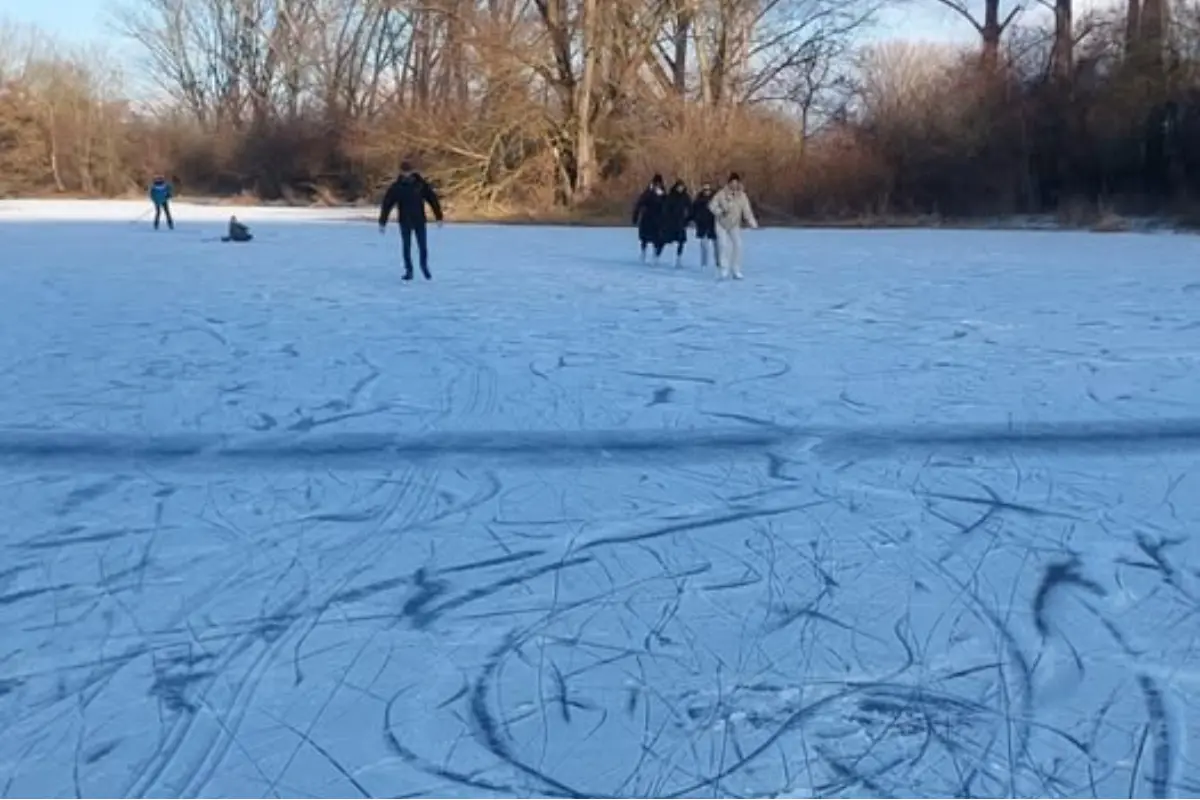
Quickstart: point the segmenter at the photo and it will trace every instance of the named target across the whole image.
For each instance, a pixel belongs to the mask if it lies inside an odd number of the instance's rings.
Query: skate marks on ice
[[[372,470],[403,464],[416,464],[569,467],[646,463],[684,463],[761,457],[766,448],[800,447],[827,459],[852,458],[877,459],[907,455],[960,453],[964,454],[1077,453],[1143,455],[1192,452],[1200,448],[1200,418],[929,426],[833,427],[782,426],[752,419],[747,426],[683,430],[539,431],[449,432],[425,435],[404,435],[380,432],[286,435],[231,436],[216,434],[186,434],[146,436],[10,429],[0,431],[0,464],[10,470],[59,468],[112,470],[154,465],[216,470],[324,468]]]
[[[964,470],[925,464],[902,468],[881,490],[879,471],[850,466],[836,480],[819,464],[790,463],[798,483],[773,479],[760,459],[725,477],[733,491],[706,503],[665,502],[669,495],[699,495],[686,477],[649,473],[663,488],[650,491],[640,470],[621,469],[623,484],[561,492],[551,470],[496,472],[404,466],[330,504],[329,491],[349,476],[311,476],[285,487],[282,474],[189,487],[183,476],[170,494],[141,482],[62,484],[60,507],[76,515],[66,527],[10,546],[18,569],[77,576],[34,596],[5,588],[0,621],[10,633],[0,650],[1,752],[9,763],[57,757],[82,792],[132,796],[240,794],[641,796],[914,795],[1169,796],[1195,774],[1186,758],[1187,685],[1164,638],[1194,616],[1198,563],[1192,547],[1157,532],[1162,520],[1142,519],[1143,534],[1097,543],[1071,538],[1077,528],[1096,538],[1095,517],[1120,525],[1123,502],[1096,503],[1095,487],[1064,468],[1057,477],[998,459]],[[120,538],[92,536],[85,515],[103,498],[127,509],[165,503],[159,527]],[[72,647],[51,660],[13,656],[52,642]],[[171,509],[208,508],[184,531]],[[1175,513],[1194,514],[1181,495]]]
[[[32,427],[0,432],[0,553],[0,792],[7,795],[214,796],[787,796],[1166,796],[1197,793],[1194,629],[1200,558],[1190,532],[1198,518],[1193,421],[893,426],[853,424],[937,410],[949,419],[998,419],[1019,406],[1045,353],[1001,330],[996,344],[953,338],[958,368],[926,371],[926,337],[954,326],[929,322],[929,308],[962,305],[961,290],[912,306],[896,292],[806,328],[803,303],[862,296],[816,270],[790,295],[750,284],[713,310],[682,281],[672,283],[680,319],[619,287],[580,293],[578,270],[542,269],[533,253],[511,283],[520,294],[443,280],[380,331],[375,306],[356,316],[353,344],[312,330],[330,311],[313,311],[302,291],[260,336],[238,332],[252,309],[212,297],[178,318],[230,320],[220,333],[234,348],[283,354],[280,359],[213,360],[203,380],[247,404],[261,430],[240,435],[139,435],[139,418],[96,413],[85,426],[129,432],[91,437]],[[306,422],[332,396],[331,412],[373,413],[375,398],[401,398],[424,410],[396,424],[454,434],[400,435],[379,415],[364,434]],[[194,332],[165,341],[163,395],[175,389],[183,347],[225,347]],[[987,287],[969,314],[1021,325]],[[852,421],[850,425],[779,426],[824,401],[811,419]],[[1097,408],[1043,391],[1065,418]],[[531,282],[584,301],[556,311]],[[1111,384],[1151,379],[1149,367],[1121,368]],[[1145,421],[1160,409],[1138,399],[1120,410]],[[1131,316],[1121,318],[1114,349],[1138,337]],[[423,336],[421,357],[396,357],[416,330]],[[205,430],[236,430],[240,415],[207,419]],[[446,285],[477,298],[457,305],[437,295]],[[980,410],[953,405],[951,395],[993,400]],[[1138,343],[1142,354],[1170,349],[1147,333]],[[338,301],[349,308],[364,284],[346,284]],[[272,289],[285,278],[273,264],[259,283]],[[165,412],[144,429],[176,430]],[[121,345],[136,366],[140,336]],[[294,396],[311,408],[292,426]],[[745,357],[769,344],[770,363]],[[305,284],[329,280],[325,263]],[[916,287],[912,269],[894,280]]]
[[[773,522],[765,512],[742,543],[727,540],[742,525],[706,539],[696,523],[662,550],[652,549],[655,530],[594,538],[572,552],[591,548],[596,561],[571,580],[585,582],[588,570],[600,568],[606,577],[593,594],[571,603],[556,590],[552,608],[495,609],[483,616],[521,615],[529,620],[484,655],[476,672],[431,656],[427,672],[444,678],[390,698],[387,713],[389,744],[405,761],[427,773],[478,790],[558,796],[656,796],[899,795],[1012,796],[1105,796],[1116,790],[1165,798],[1193,772],[1183,750],[1186,713],[1164,687],[1178,678],[1129,645],[1125,622],[1103,604],[1128,590],[1119,575],[1103,579],[1104,558],[1061,560],[1065,542],[1052,549],[1037,541],[995,544],[1004,527],[976,531],[975,550],[948,541],[941,556],[910,551],[912,586],[899,598],[888,588],[898,542],[889,531],[859,553],[839,553],[849,543],[812,539],[807,559],[778,529],[832,521],[830,511],[851,503],[824,498],[781,509]],[[403,722],[434,707],[463,734],[441,750]],[[1067,513],[1040,512],[1025,503],[997,501],[1001,516],[1063,520]],[[1184,623],[1196,610],[1167,602],[1169,626]],[[989,571],[1013,578],[1010,587],[981,575],[986,560]],[[978,505],[977,499],[945,493],[932,499]],[[1086,609],[1085,619],[1069,616],[1075,605]],[[625,632],[624,641],[612,641],[614,627]]]

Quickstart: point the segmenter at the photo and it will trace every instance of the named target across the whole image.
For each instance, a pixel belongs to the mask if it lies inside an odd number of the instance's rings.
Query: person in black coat
[[[656,262],[660,257],[665,244],[662,238],[662,220],[665,202],[664,180],[660,174],[655,174],[647,187],[639,197],[633,212],[633,222],[638,228],[642,262],[645,262],[648,246],[654,245],[654,255]]]
[[[430,184],[406,161],[401,164],[401,172],[398,178],[388,189],[382,202],[379,217],[379,227],[381,235],[385,233],[388,220],[393,209],[397,211],[402,241],[402,249],[405,268],[404,280],[413,280],[413,265],[411,253],[412,238],[416,238],[421,270],[427,280],[432,278],[428,265],[427,228],[426,205],[430,207],[439,225],[443,223],[443,214],[438,196]]]
[[[720,267],[720,256],[717,246],[716,221],[713,212],[708,206],[714,195],[711,184],[706,181],[702,185],[693,202],[690,216],[695,225],[695,232],[700,245],[701,267],[707,267],[709,245],[713,248],[715,266]]]
[[[685,183],[681,180],[677,180],[671,188],[665,199],[662,222],[662,234],[661,238],[664,243],[677,243],[676,251],[675,266],[680,267],[682,263],[682,254],[687,238],[687,227],[691,218],[692,206],[692,200]]]
[[[248,226],[238,221],[236,216],[231,216],[228,227],[228,231],[227,235],[221,238],[221,242],[228,242],[243,243],[253,241],[253,236],[250,232]]]

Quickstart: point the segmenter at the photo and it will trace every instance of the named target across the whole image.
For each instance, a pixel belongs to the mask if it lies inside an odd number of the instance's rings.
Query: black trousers
[[[155,212],[153,225],[156,230],[160,227],[160,220],[165,215],[168,227],[173,230],[173,220],[169,205],[169,201],[164,201],[163,203],[155,205]]]
[[[425,278],[432,278],[428,266],[427,227],[425,224],[412,225],[402,222],[400,228],[401,232],[402,252],[405,269],[405,279],[413,278],[412,241],[415,236],[417,245],[420,268]]]
[[[653,246],[654,253],[657,257],[661,255],[665,247],[666,243],[662,241],[652,240],[641,240],[641,249],[644,253],[648,247]]]

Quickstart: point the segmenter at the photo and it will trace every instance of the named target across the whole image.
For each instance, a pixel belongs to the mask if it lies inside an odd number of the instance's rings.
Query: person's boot
[[[414,277],[412,271],[407,271],[402,275],[402,280],[407,281],[412,281]]]

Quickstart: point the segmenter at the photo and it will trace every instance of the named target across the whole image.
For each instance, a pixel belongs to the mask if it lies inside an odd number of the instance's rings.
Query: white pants
[[[719,255],[720,277],[727,277],[731,274],[735,276],[741,276],[742,264],[742,232],[740,228],[726,229],[718,224],[717,229]]]

